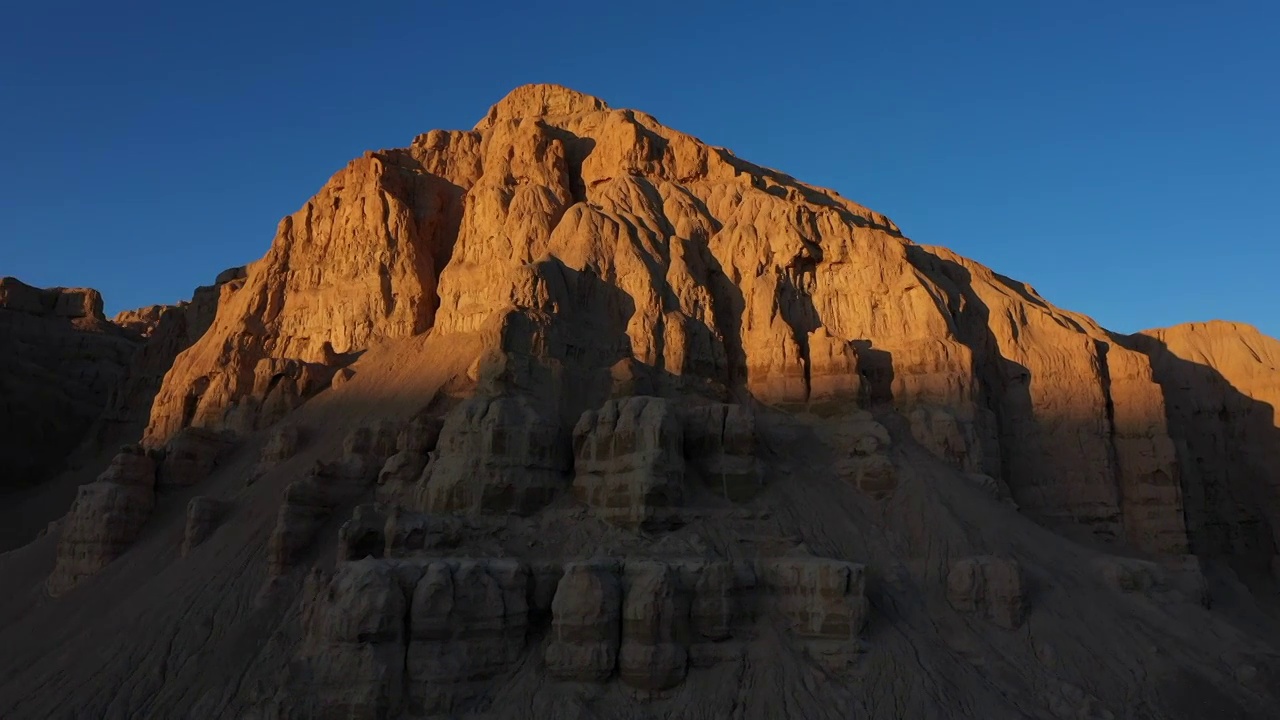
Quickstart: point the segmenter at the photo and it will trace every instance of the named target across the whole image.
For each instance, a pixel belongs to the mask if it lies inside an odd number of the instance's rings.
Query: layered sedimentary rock
[[[471,163],[431,162],[424,152],[396,151],[365,155],[337,173],[305,207],[281,222],[269,254],[247,268],[243,287],[220,300],[216,320],[207,335],[181,355],[157,395],[145,441],[161,445],[176,431],[188,425],[224,427],[228,409],[245,406],[245,398],[261,399],[270,389],[261,383],[261,365],[271,368],[271,377],[298,365],[334,369],[348,362],[346,354],[366,348],[373,340],[408,336],[430,328],[435,310],[436,273],[447,257],[461,210],[462,186],[479,170]],[[240,429],[259,425],[252,410],[237,421]],[[303,383],[297,390],[298,401],[318,390]],[[459,138],[462,146],[477,146],[479,138]]]
[[[758,591],[758,571],[752,563],[725,561],[690,562],[681,567],[686,587],[692,589],[689,623],[689,664],[696,667],[708,667],[741,653],[741,642],[735,642],[735,634],[742,636],[741,628],[748,625],[753,613],[761,603]]]
[[[524,649],[528,627],[528,568],[515,560],[450,558],[431,561],[388,562],[370,559],[339,564],[333,579],[312,589],[314,596],[305,621],[307,636],[293,667],[292,689],[300,704],[321,717],[385,717],[405,710],[432,715],[460,712],[485,696],[493,679],[510,670]]]
[[[391,501],[404,497],[411,492],[411,487],[416,484],[430,459],[430,453],[435,449],[439,439],[443,423],[441,419],[436,417],[419,417],[414,419],[397,439],[397,452],[389,458],[378,474],[378,493],[380,498]]]
[[[408,617],[409,637],[406,665],[410,702],[428,713],[452,712],[462,704],[482,696],[490,680],[511,668],[523,652],[528,625],[528,569],[516,560],[439,560],[428,565],[413,591]]]
[[[309,590],[316,595],[308,607],[304,621],[306,636],[291,670],[291,683],[296,693],[298,709],[311,718],[369,718],[384,717],[400,711],[404,702],[405,651],[408,640],[405,620],[410,601],[394,567],[374,561],[341,564],[330,582],[313,581]]]
[[[865,411],[857,411],[823,424],[818,431],[827,443],[836,453],[833,468],[838,476],[872,498],[880,500],[890,497],[897,485],[897,473],[888,455],[891,445],[891,438],[888,430]]]
[[[1208,606],[1211,599],[1199,558],[1191,555],[1167,559],[1165,564],[1133,558],[1105,557],[1095,560],[1093,565],[1098,574],[1111,588],[1122,593],[1141,594],[1160,601],[1179,603],[1191,603]]]
[[[66,592],[86,578],[95,574],[128,549],[143,528],[155,505],[156,462],[148,452],[137,446],[122,448],[104,473],[94,482],[80,487],[71,509],[62,522],[58,541],[56,562],[47,584],[50,593],[56,595]]]
[[[212,473],[221,457],[229,448],[230,443],[222,433],[202,428],[190,427],[178,433],[166,444],[159,469],[158,483],[163,486],[188,486],[198,483]]]
[[[570,449],[556,419],[534,400],[524,396],[496,397],[477,396],[464,402],[445,418],[434,457],[425,468],[420,479],[419,504],[427,511],[505,512],[530,513],[540,508],[567,488],[571,458]]]
[[[108,322],[102,314],[103,300],[98,291],[81,288],[34,288],[10,277],[0,279],[0,387],[0,457],[4,457],[4,476],[0,484],[9,488],[40,483],[59,470],[108,403],[111,390],[119,380],[140,340]]]
[[[437,457],[428,463],[419,494],[421,508],[530,512],[560,492],[568,462],[563,440],[582,411],[600,407],[596,389],[618,383],[619,363],[632,363],[626,383],[718,397],[739,389],[766,403],[830,413],[861,402],[909,413],[918,440],[958,468],[1004,481],[1023,510],[1046,519],[1086,524],[1102,536],[1163,553],[1186,550],[1179,528],[1181,493],[1160,389],[1145,356],[1123,347],[1088,318],[1057,310],[1026,287],[945,250],[913,245],[882,215],[664,127],[651,117],[555,86],[530,86],[511,93],[472,132],[429,132],[404,149],[371,153],[337,174],[305,208],[284,221],[268,255],[248,269],[243,288],[225,299],[214,328],[184,355],[156,402],[147,438],[156,445],[189,423],[249,430],[261,423],[270,387],[258,365],[311,367],[315,380],[293,390],[289,408],[318,391],[353,354],[377,342],[431,330],[434,334],[489,333],[491,349],[524,355],[545,369],[561,367],[580,387],[555,386],[558,400],[503,392],[472,398],[446,418]],[[410,474],[420,459],[408,458],[397,474]],[[522,487],[509,476],[518,471],[534,478]],[[494,437],[515,439],[513,447],[493,445]]]
[[[1259,333],[1254,327],[1237,323],[1212,322],[1186,324],[1130,336],[1130,344],[1150,356],[1155,375],[1163,390],[1170,430],[1173,436],[1186,509],[1186,528],[1193,552],[1229,556],[1262,570],[1270,561],[1280,572],[1280,443],[1280,429],[1274,409],[1280,406],[1280,342]]]
[[[232,295],[243,283],[245,268],[229,268],[216,276],[214,284],[196,288],[189,302],[180,302],[175,305],[155,305],[119,313],[113,318],[112,322],[144,340],[130,359],[125,371],[113,387],[106,407],[100,418],[96,432],[103,438],[110,437],[115,428],[134,435],[147,423],[153,401],[167,372],[171,369],[177,356],[203,336],[212,324],[222,297]]]
[[[589,411],[582,416],[574,430],[575,460],[574,492],[605,521],[624,527],[651,529],[679,521],[675,514],[684,497],[684,452],[682,426],[675,407],[661,398],[633,397],[606,403],[599,411]]]

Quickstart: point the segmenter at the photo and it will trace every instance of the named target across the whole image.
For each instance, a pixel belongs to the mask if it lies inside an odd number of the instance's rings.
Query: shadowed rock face
[[[148,406],[145,434],[82,492],[52,537],[0,558],[0,582],[42,588],[0,603],[0,705],[31,715],[290,718],[507,717],[1276,717],[1280,643],[1272,580],[1280,513],[1273,403],[1280,400],[1280,345],[1241,325],[1193,325],[1123,337],[1047,302],[1032,289],[945,249],[913,244],[883,215],[665,127],[652,117],[555,85],[518,87],[469,131],[435,131],[353,161],[280,226],[266,256],[204,289],[180,312],[145,309],[118,316],[122,343],[145,343],[102,417],[131,423]],[[12,306],[93,313],[94,301],[15,294]]]
[[[1185,492],[1186,528],[1196,553],[1229,556],[1265,571],[1269,563],[1276,566],[1276,551],[1280,546],[1280,431],[1275,409],[1280,406],[1280,343],[1240,323],[1209,322],[1145,331],[1126,340],[1129,344],[1150,356],[1155,376],[1163,388],[1167,416]]]
[[[0,449],[4,470],[0,490],[38,484],[59,470],[106,405],[113,387],[121,377],[139,341],[105,320],[102,312],[103,300],[98,291],[80,288],[38,289],[8,277],[0,279]]]

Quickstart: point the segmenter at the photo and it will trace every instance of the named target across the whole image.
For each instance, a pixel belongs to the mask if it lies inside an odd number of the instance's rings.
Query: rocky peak
[[[516,88],[472,131],[429,131],[409,145],[353,160],[281,225],[267,255],[161,315],[120,386],[119,425],[143,421],[129,411],[154,395],[145,436],[81,493],[44,558],[57,558],[47,588],[61,596],[33,612],[0,598],[0,704],[29,716],[302,717],[376,718],[429,715],[529,717],[933,717],[963,709],[989,717],[1270,717],[1280,702],[1280,631],[1240,624],[1247,590],[1233,587],[1214,609],[1199,558],[1226,558],[1246,584],[1274,592],[1259,570],[1280,569],[1280,427],[1280,344],[1239,326],[1190,326],[1184,331],[1123,337],[948,249],[913,244],[885,216],[659,124],[653,117],[553,85]],[[0,587],[22,587],[34,572],[0,558]],[[0,322],[52,322],[23,313],[0,312]],[[188,485],[201,494],[184,508],[175,495]]]
[[[555,84],[527,84],[514,89],[490,109],[486,116],[473,128],[478,131],[485,130],[502,121],[528,117],[569,115],[610,109],[608,105],[601,99]]]
[[[89,288],[68,288],[58,287],[45,289],[33,287],[13,277],[0,278],[0,308],[41,316],[71,319],[88,318],[104,320],[103,309],[103,299],[99,291]]]

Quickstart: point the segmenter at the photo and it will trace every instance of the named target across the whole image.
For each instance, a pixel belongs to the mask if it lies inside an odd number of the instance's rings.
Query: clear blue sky
[[[109,311],[184,298],[223,268],[261,257],[280,218],[296,210],[330,175],[364,150],[400,146],[431,128],[468,128],[511,87],[528,82],[557,82],[652,114],[664,123],[885,212],[916,242],[945,245],[1032,285],[1049,299],[1121,331],[1213,318],[1243,320],[1279,336],[1277,262],[1280,258],[1280,11],[1274,2],[1040,2],[762,3],[644,2],[114,3],[49,1],[4,3],[0,24],[0,272],[39,285],[89,285],[103,290]]]

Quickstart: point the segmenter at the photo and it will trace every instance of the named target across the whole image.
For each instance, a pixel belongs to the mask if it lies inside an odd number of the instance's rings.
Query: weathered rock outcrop
[[[330,462],[320,461],[314,466],[305,478],[289,484],[286,488],[275,526],[268,543],[269,570],[273,576],[287,571],[302,552],[311,544],[316,532],[331,515],[335,507],[358,498],[376,480],[377,472],[394,449],[396,433],[390,426],[382,425],[376,428],[359,428],[348,435],[344,442],[342,459]]]
[[[510,670],[524,649],[528,630],[528,567],[514,560],[449,558],[430,561],[387,562],[370,559],[340,564],[328,584],[312,583],[313,598],[305,621],[307,636],[293,666],[291,687],[299,706],[320,717],[387,717],[406,710],[431,715],[459,713],[484,697],[494,678]]]
[[[151,445],[163,444],[174,433],[188,425],[224,427],[228,409],[244,406],[245,398],[262,399],[271,388],[260,383],[263,363],[271,369],[268,380],[290,365],[336,368],[348,361],[345,354],[364,349],[374,340],[409,336],[430,328],[435,310],[436,275],[457,230],[463,189],[454,181],[466,181],[475,170],[430,161],[422,150],[369,153],[342,169],[304,208],[281,222],[268,256],[248,267],[241,290],[221,298],[213,327],[176,361],[158,393],[145,439]],[[442,142],[446,149],[452,140],[473,148],[479,145],[477,137],[454,133]],[[318,388],[299,387],[298,400],[303,400]],[[240,428],[257,424],[252,417],[238,420]]]
[[[80,487],[75,502],[61,525],[56,562],[47,584],[50,594],[59,595],[71,589],[85,578],[94,575],[124,552],[135,540],[149,517],[155,502],[156,462],[148,452],[136,445],[122,449],[105,472],[94,482]]]
[[[404,680],[409,600],[395,567],[372,560],[340,564],[331,581],[311,579],[309,592],[314,594],[304,619],[307,634],[290,669],[295,708],[306,716],[320,718],[369,718],[386,717],[400,711],[404,703]]]
[[[1237,323],[1214,322],[1186,324],[1130,336],[1127,343],[1150,356],[1155,378],[1162,386],[1169,425],[1176,449],[1176,477],[1180,479],[1186,511],[1186,531],[1193,552],[1225,557],[1263,571],[1270,562],[1280,568],[1280,422],[1274,409],[1280,406],[1280,342],[1259,333],[1254,327]]]
[[[743,391],[766,403],[830,414],[863,402],[907,413],[919,441],[959,469],[1003,481],[1024,511],[1045,519],[1083,524],[1101,536],[1157,552],[1182,552],[1181,495],[1162,395],[1145,356],[1124,347],[1089,319],[1056,309],[1026,287],[945,250],[910,244],[888,219],[832,193],[756,166],[657,123],[652,117],[556,86],[528,86],[503,99],[472,132],[429,132],[404,149],[371,153],[336,175],[304,209],[283,222],[268,255],[248,269],[243,289],[225,298],[213,329],[185,354],[157,399],[146,440],[157,445],[188,424],[248,431],[274,416],[265,398],[281,363],[310,368],[315,381],[296,381],[285,410],[313,395],[357,352],[374,343],[431,330],[435,337],[489,332],[489,350],[524,353],[535,364],[565,368],[578,387],[557,386],[558,400],[508,393],[479,393],[447,416],[436,456],[427,463],[418,504],[424,509],[530,513],[561,490],[569,461],[563,441],[581,412],[602,403],[594,388],[616,385],[619,363],[633,363],[629,382],[649,385],[656,394],[692,392],[719,399]],[[750,477],[746,467],[719,474],[723,493],[739,495],[726,481]],[[866,473],[889,485],[887,459],[876,459]],[[410,475],[422,458],[406,456],[393,475]]]
[[[176,486],[181,487],[196,484],[208,476],[215,469],[220,457],[229,449],[230,443],[222,433],[202,428],[189,427],[178,433],[166,444],[159,468],[158,483],[162,486]]]
[[[749,499],[758,493],[763,486],[763,469],[756,453],[756,435],[754,421],[750,409],[741,405],[710,404],[696,406],[688,411],[684,428],[685,452],[691,465],[711,490],[730,500],[741,501]]]
[[[505,512],[530,513],[540,508],[567,488],[571,457],[570,449],[556,418],[527,396],[496,397],[477,396],[465,401],[446,417],[435,453],[423,471],[419,484],[420,506],[429,512],[458,511],[474,513]]]
[[[678,569],[666,563],[651,561],[626,564],[624,579],[625,586],[618,663],[619,676],[622,682],[636,689],[655,692],[669,689],[683,682],[688,667],[690,596],[682,590]]]
[[[564,573],[557,586],[552,605],[552,636],[544,654],[547,671],[552,677],[567,680],[603,682],[614,674],[620,644],[622,597],[622,586],[619,580],[617,563],[610,561],[570,562],[564,568]]]
[[[225,270],[216,277],[214,285],[196,287],[190,302],[180,302],[175,305],[156,305],[118,313],[112,322],[144,340],[134,353],[123,374],[113,387],[106,407],[95,430],[100,438],[109,438],[117,429],[136,438],[148,420],[156,394],[178,355],[202,337],[212,324],[222,297],[231,295],[243,285],[246,269],[239,267]]]
[[[0,487],[9,488],[38,484],[57,472],[107,405],[109,396],[140,341],[108,322],[102,314],[103,299],[97,291],[83,288],[36,289],[10,277],[0,278],[0,453],[4,469]]]
[[[574,430],[575,462],[574,492],[603,520],[623,527],[652,529],[678,523],[676,513],[684,497],[684,454],[682,426],[673,406],[661,398],[633,397],[606,403],[600,410],[584,413]]]
[[[409,645],[406,659],[410,702],[427,713],[452,713],[462,704],[483,696],[489,681],[514,665],[524,648],[528,622],[528,569],[516,560],[439,560],[428,565],[413,591],[409,612]]]
[[[379,473],[378,480],[378,495],[380,499],[390,502],[407,499],[429,461],[431,452],[437,447],[443,424],[441,418],[423,416],[414,419],[400,435],[397,441],[397,452],[389,458]]]

